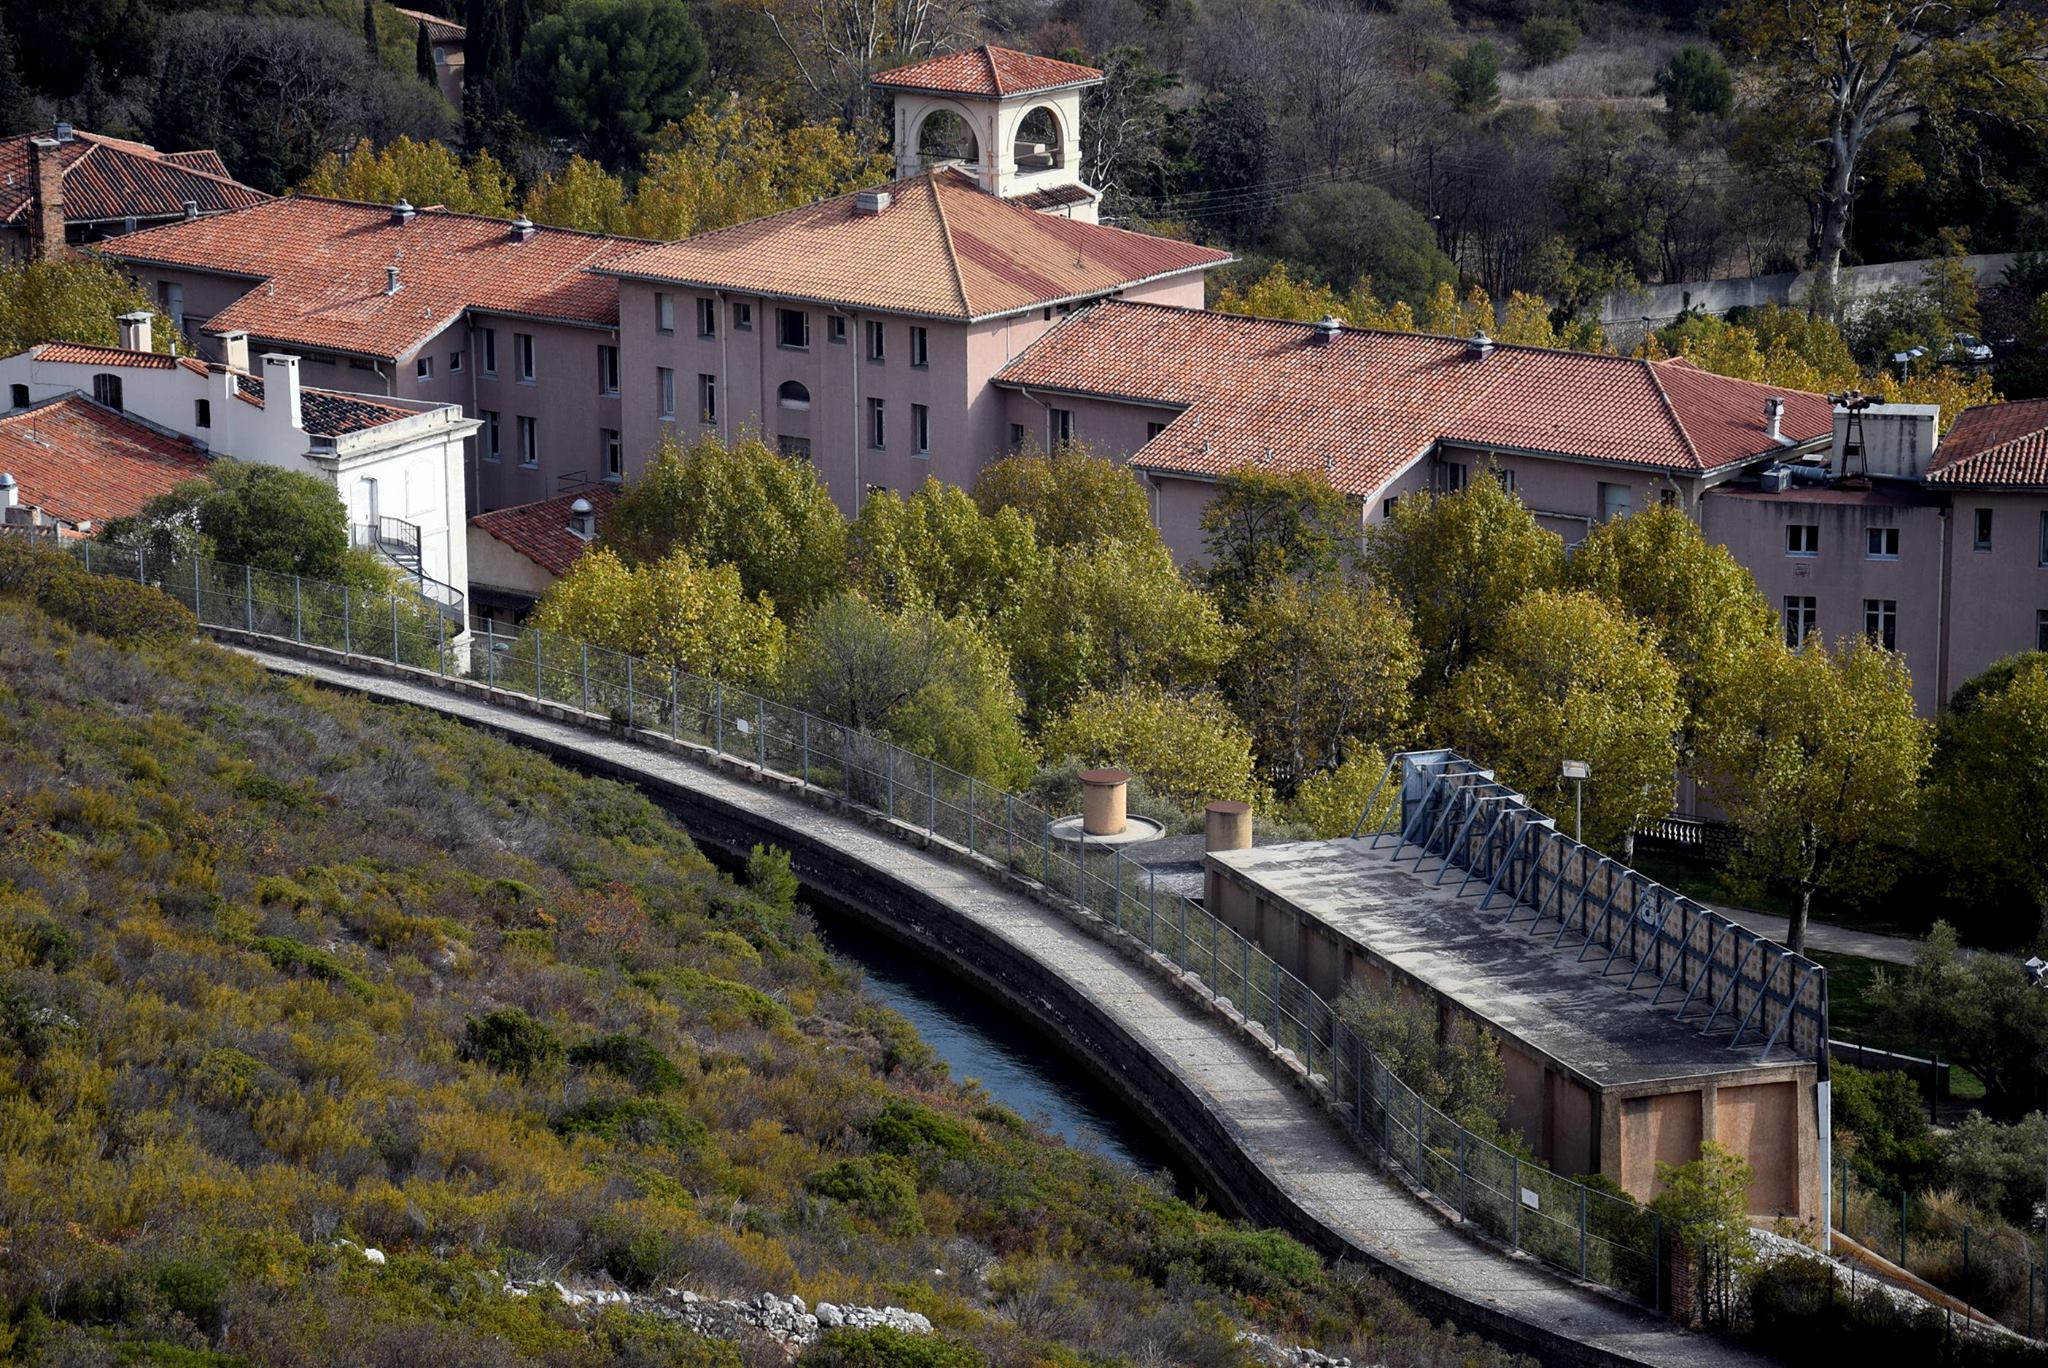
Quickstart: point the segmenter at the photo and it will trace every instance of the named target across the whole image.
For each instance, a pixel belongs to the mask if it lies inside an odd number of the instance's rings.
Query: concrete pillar
[[[1252,816],[1249,804],[1236,801],[1218,801],[1209,803],[1205,810],[1205,851],[1218,851],[1247,849],[1252,845]]]
[[[1131,776],[1126,772],[1114,769],[1085,770],[1080,776],[1083,783],[1083,833],[1089,836],[1103,836],[1121,834],[1126,828],[1126,808],[1127,786]]]

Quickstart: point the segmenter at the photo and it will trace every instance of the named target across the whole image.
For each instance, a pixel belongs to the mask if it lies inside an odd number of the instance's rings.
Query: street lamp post
[[[1583,806],[1583,782],[1591,777],[1591,767],[1588,761],[1566,759],[1562,765],[1562,777],[1574,782],[1575,790],[1575,823],[1574,838],[1582,844]]]

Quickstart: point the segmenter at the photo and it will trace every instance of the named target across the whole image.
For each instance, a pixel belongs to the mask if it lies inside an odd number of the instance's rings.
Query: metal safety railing
[[[1053,837],[1054,814],[1017,795],[876,737],[746,690],[530,627],[507,627],[479,617],[468,634],[451,634],[449,619],[420,600],[188,558],[158,565],[137,549],[84,543],[68,546],[91,571],[149,582],[192,608],[202,625],[323,646],[501,690],[690,743],[791,778],[961,846],[1078,904],[1145,952],[1149,962],[1192,977],[1325,1088],[1350,1130],[1461,1217],[1517,1251],[1654,1308],[1662,1304],[1664,1243],[1660,1216],[1624,1195],[1550,1172],[1521,1150],[1470,1129],[1436,1108],[1394,1074],[1325,1000],[1252,943],[1114,848],[1103,853]]]

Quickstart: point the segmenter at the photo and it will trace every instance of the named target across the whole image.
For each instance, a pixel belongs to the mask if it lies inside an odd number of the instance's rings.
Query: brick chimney
[[[71,254],[65,239],[65,221],[60,148],[57,139],[33,138],[29,143],[30,219],[31,261],[63,259]]]

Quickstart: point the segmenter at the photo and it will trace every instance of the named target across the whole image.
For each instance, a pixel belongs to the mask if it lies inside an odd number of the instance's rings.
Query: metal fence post
[[[885,743],[881,758],[885,768],[885,802],[887,814],[892,821],[895,817],[894,808],[894,746]]]
[[[302,642],[302,604],[301,575],[293,574],[293,638],[295,643]]]
[[[1470,1204],[1470,1182],[1468,1160],[1468,1149],[1469,1133],[1464,1126],[1459,1126],[1457,1134],[1457,1158],[1459,1182],[1459,1196],[1457,1208],[1461,1217],[1469,1219]]]
[[[1511,1247],[1518,1250],[1519,1245],[1520,1212],[1522,1203],[1519,1176],[1519,1156],[1511,1154],[1511,1177],[1509,1194],[1511,1206]]]
[[[1415,1098],[1415,1117],[1414,1121],[1415,1137],[1415,1174],[1417,1181],[1428,1187],[1427,1174],[1423,1163],[1424,1143],[1424,1100],[1418,1092]]]
[[[967,845],[970,852],[976,852],[976,814],[975,810],[976,794],[976,782],[973,774],[968,774],[967,808]]]
[[[587,714],[590,710],[589,651],[588,642],[580,642],[580,664],[579,668],[581,701],[581,710]]]
[[[724,754],[723,737],[724,709],[723,686],[722,681],[714,681],[714,748],[719,754]]]
[[[799,719],[800,747],[800,769],[802,782],[808,786],[810,782],[810,751],[809,728],[810,714],[806,711],[800,711],[798,715]]]
[[[447,672],[447,620],[445,615],[437,611],[435,616],[437,621],[437,673],[445,678]]]
[[[1147,897],[1147,928],[1146,945],[1149,951],[1156,948],[1157,880],[1156,867],[1147,866],[1149,882]]]
[[[146,547],[137,546],[137,577],[139,583],[147,583],[146,570]]]
[[[343,585],[344,624],[344,655],[353,654],[352,633],[352,596],[349,586]],[[195,561],[195,598],[197,595],[198,571]]]
[[[1578,1184],[1579,1202],[1579,1276],[1583,1279],[1587,1278],[1589,1270],[1588,1221],[1588,1189],[1582,1184]]]
[[[391,614],[391,660],[395,665],[400,659],[399,640],[400,636],[399,611],[399,600],[395,594],[390,596]]]
[[[626,717],[628,726],[636,726],[634,666],[635,658],[629,654],[625,657],[626,667],[626,682],[627,702]]]
[[[938,831],[938,801],[936,777],[936,758],[927,757],[928,817],[927,830],[935,835]]]
[[[1909,1193],[1902,1187],[1900,1198],[1899,1231],[1899,1265],[1905,1267],[1907,1259],[1907,1228]]]
[[[669,685],[669,707],[671,726],[671,740],[679,738],[679,724],[680,702],[678,669],[672,664]]]
[[[244,568],[245,588],[245,630],[253,632],[253,568],[245,564]]]
[[[195,556],[192,561],[193,585],[193,604],[195,617],[204,623],[202,592],[202,562]]]
[[[1042,827],[1042,844],[1043,850],[1041,871],[1043,884],[1048,888],[1053,887],[1051,856],[1050,827],[1051,820],[1048,816]]]
[[[1005,819],[1006,853],[1007,863],[1014,868],[1015,862],[1015,827],[1014,794],[1005,790]]]
[[[1176,900],[1179,914],[1179,936],[1180,954],[1177,961],[1183,973],[1189,969],[1192,959],[1187,929],[1187,920],[1188,900],[1183,897]]]
[[[1113,848],[1112,853],[1112,911],[1113,923],[1121,931],[1122,858],[1120,848]]]
[[[765,699],[757,695],[756,721],[757,751],[757,766],[764,771],[767,767],[767,735],[765,711]]]
[[[1652,1252],[1653,1274],[1653,1291],[1652,1308],[1662,1310],[1662,1301],[1664,1264],[1664,1242],[1661,1213],[1652,1210],[1653,1228],[1653,1245]]]
[[[534,644],[534,695],[537,703],[544,700],[543,677],[543,659],[544,635],[538,628],[530,629]]]

